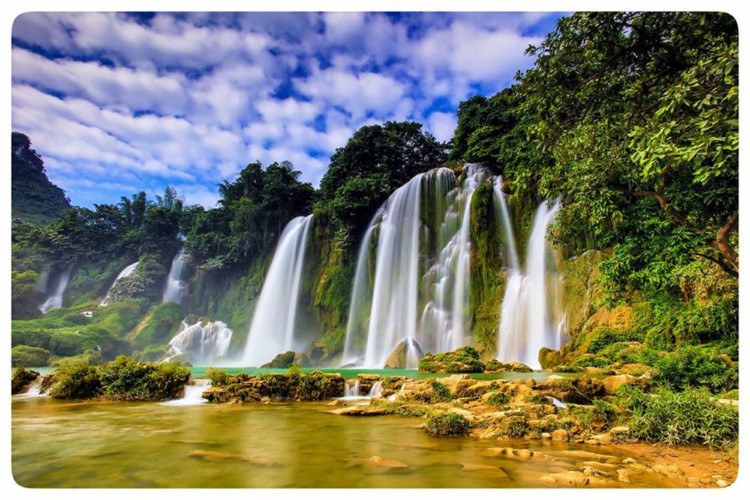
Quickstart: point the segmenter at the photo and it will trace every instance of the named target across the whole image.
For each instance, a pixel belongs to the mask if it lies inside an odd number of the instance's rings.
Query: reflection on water
[[[50,398],[14,399],[12,413],[12,461],[14,478],[25,487],[347,487],[547,487],[539,476],[581,466],[570,459],[522,461],[490,456],[487,448],[509,444],[465,438],[433,438],[416,427],[422,419],[390,416],[360,418],[339,416],[326,412],[332,408],[323,403],[169,406],[152,403],[75,403],[55,401]],[[561,445],[517,442],[509,446],[526,447],[555,456]],[[382,457],[383,463],[369,460],[375,456]],[[592,451],[611,453],[600,446]]]

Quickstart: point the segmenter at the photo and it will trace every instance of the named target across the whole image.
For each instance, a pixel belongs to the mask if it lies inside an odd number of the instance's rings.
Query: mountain
[[[21,133],[12,132],[12,216],[14,220],[19,219],[24,222],[39,225],[46,225],[59,218],[63,210],[70,208],[70,203],[63,190],[52,183],[46,175],[43,160],[31,147],[31,142],[27,136]]]

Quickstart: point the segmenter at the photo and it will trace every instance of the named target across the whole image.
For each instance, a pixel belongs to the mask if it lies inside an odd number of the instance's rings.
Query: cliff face
[[[24,134],[13,132],[12,137],[12,216],[25,222],[40,225],[46,225],[59,218],[63,210],[70,208],[70,204],[63,190],[51,183],[47,177],[42,159],[37,154],[31,147],[30,139]]]

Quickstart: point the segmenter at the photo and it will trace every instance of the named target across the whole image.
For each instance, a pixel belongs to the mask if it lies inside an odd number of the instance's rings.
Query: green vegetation
[[[674,391],[679,391],[690,388],[706,388],[716,395],[737,388],[739,379],[737,363],[733,362],[728,356],[717,353],[715,348],[700,346],[687,346],[670,353],[659,353],[649,352],[644,357],[655,367],[654,381],[663,385]]]
[[[45,225],[49,224],[61,216],[63,211],[70,208],[70,204],[63,190],[51,183],[47,177],[42,159],[31,147],[31,143],[28,137],[21,133],[13,132],[11,137],[12,167],[12,216],[15,221],[38,225]]]
[[[648,441],[664,442],[671,445],[684,444],[700,444],[715,447],[730,447],[736,442],[739,428],[739,415],[737,409],[731,406],[718,405],[707,389],[687,389],[681,392],[674,392],[664,389],[657,391],[655,395],[649,395],[636,388],[627,386],[619,389],[618,404],[630,411],[629,425],[631,436]]]
[[[136,401],[149,401],[171,399],[180,396],[190,377],[189,369],[173,363],[158,364],[137,362],[125,356],[119,356],[112,362],[97,366],[79,362],[65,364],[46,377],[43,386],[48,388],[50,396],[61,399],[88,399],[100,397],[113,400]]]
[[[463,416],[452,413],[445,413],[443,414],[437,414],[429,417],[426,424],[425,430],[430,434],[436,436],[456,436],[468,433],[471,427],[470,423]]]
[[[47,366],[50,356],[50,352],[44,348],[25,345],[19,345],[11,348],[11,360],[12,366],[21,367],[36,367]]]
[[[465,346],[454,351],[436,354],[427,353],[424,357],[419,360],[419,371],[434,373],[480,373],[484,371],[484,364],[479,361],[479,354],[473,347]]]

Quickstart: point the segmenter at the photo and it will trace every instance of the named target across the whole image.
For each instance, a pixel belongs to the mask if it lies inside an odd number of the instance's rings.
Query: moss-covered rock
[[[522,363],[514,362],[504,363],[494,359],[485,362],[485,372],[505,372],[524,373],[533,372],[533,369],[526,365]]]
[[[445,353],[433,354],[428,353],[419,361],[419,371],[434,373],[480,373],[484,371],[485,365],[479,359],[479,353],[473,347],[465,346],[453,351]]]
[[[467,434],[472,426],[464,416],[453,413],[444,413],[431,416],[427,421],[425,429],[429,434],[436,436],[457,436]]]
[[[272,361],[261,366],[261,368],[288,368],[292,366],[303,367],[311,366],[309,360],[305,354],[292,351],[287,351],[287,352],[278,354]]]
[[[340,374],[331,374],[315,371],[307,373],[291,372],[283,374],[279,373],[267,374],[258,376],[241,373],[234,375],[227,375],[219,370],[210,375],[211,380],[216,384],[211,390],[204,393],[204,397],[212,402],[221,403],[235,402],[240,403],[257,402],[266,398],[277,401],[308,401],[329,399],[343,396],[345,391],[345,381]]]

